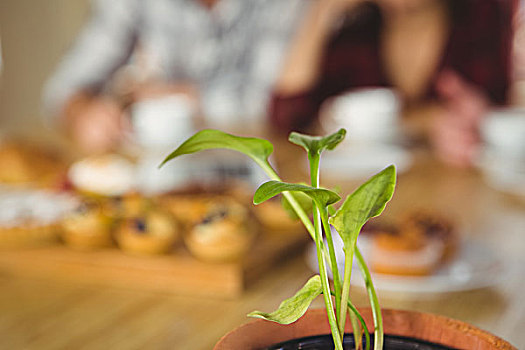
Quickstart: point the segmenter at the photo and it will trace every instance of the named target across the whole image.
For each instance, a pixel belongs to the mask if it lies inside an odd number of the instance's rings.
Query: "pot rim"
[[[455,348],[486,350],[492,349],[511,350],[518,350],[513,345],[499,337],[465,322],[439,315],[423,312],[402,310],[382,309],[383,324],[385,334],[395,335],[415,338]],[[213,350],[250,349],[259,349],[288,340],[310,336],[330,333],[325,308],[321,309],[309,309],[304,316],[297,321],[289,325],[282,325],[261,319],[250,321],[236,328],[222,337],[215,346]],[[371,333],[374,329],[371,308],[359,308],[359,309]],[[350,322],[346,322],[345,334],[351,332]]]

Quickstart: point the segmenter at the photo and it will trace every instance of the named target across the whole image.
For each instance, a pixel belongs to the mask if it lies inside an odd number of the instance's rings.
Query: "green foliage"
[[[296,132],[292,132],[289,136],[289,141],[304,148],[309,154],[320,154],[325,149],[329,150],[333,150],[336,146],[344,140],[346,133],[346,129],[339,129],[338,131],[330,135],[322,137],[323,136],[313,136],[301,134]]]
[[[312,208],[312,199],[304,193],[300,192],[294,192],[294,196],[297,202],[300,206],[304,212],[311,212]],[[281,199],[281,204],[282,206],[288,214],[290,218],[294,219],[298,219],[297,214],[292,206],[288,200],[283,196]]]
[[[345,249],[354,247],[359,233],[362,227],[368,220],[381,214],[388,202],[392,197],[395,188],[396,178],[395,166],[391,165],[371,178],[350,195],[346,199],[342,205],[330,219],[329,221],[334,227],[340,235],[344,243]]]
[[[249,317],[260,318],[281,324],[289,324],[294,322],[304,315],[313,300],[322,293],[322,287],[321,280],[319,275],[315,275],[307,281],[305,285],[293,296],[283,301],[277,310],[271,313],[265,313],[258,311],[254,311],[248,314]]]
[[[221,148],[238,151],[252,158],[272,180],[261,185],[254,194],[253,203],[259,204],[279,194],[283,194],[283,206],[289,210],[293,210],[305,226],[316,243],[316,248],[320,274],[313,277],[292,297],[282,302],[277,310],[271,313],[256,311],[249,313],[249,317],[261,318],[282,324],[290,324],[303,316],[313,300],[323,293],[329,323],[336,350],[343,350],[342,335],[348,309],[355,325],[360,323],[365,333],[367,350],[370,344],[368,331],[360,314],[348,299],[354,250],[367,287],[375,324],[375,350],[381,349],[383,344],[383,329],[379,303],[372,283],[370,274],[362,256],[355,246],[358,235],[362,227],[370,218],[380,215],[391,198],[395,187],[396,177],[395,166],[390,166],[371,178],[348,197],[336,212],[333,205],[341,199],[338,193],[319,187],[319,173],[320,155],[325,150],[332,150],[344,140],[347,130],[341,129],[332,134],[324,137],[290,133],[289,141],[304,148],[307,152],[310,165],[310,178],[312,186],[282,182],[278,175],[268,162],[268,158],[273,151],[273,145],[264,139],[234,136],[217,130],[201,130],[183,143],[165,159],[161,165],[181,155],[190,154],[204,150]],[[343,240],[346,260],[343,281],[341,285],[329,224],[333,225]],[[337,317],[334,312],[325,259],[329,259],[334,277],[334,283]],[[325,229],[329,256],[323,243],[322,232]],[[309,217],[308,212],[314,213],[314,225]]]
[[[211,129],[207,129],[198,132],[183,143],[162,162],[161,166],[167,162],[177,157],[182,155],[195,153],[203,150],[214,149],[228,149],[240,152],[250,157],[259,164],[266,163],[269,156],[273,151],[273,146],[269,141],[262,139],[236,136],[216,130]]]
[[[330,204],[338,202],[341,198],[336,193],[326,189],[312,187],[307,185],[287,183],[278,181],[268,181],[260,186],[256,191],[254,195],[253,202],[257,205],[285,191],[292,192],[301,192],[307,195],[311,198],[321,207],[325,207]]]

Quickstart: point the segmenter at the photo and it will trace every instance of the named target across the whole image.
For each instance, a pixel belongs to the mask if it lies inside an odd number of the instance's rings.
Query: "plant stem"
[[[329,259],[333,277],[335,293],[336,293],[335,300],[337,314],[339,314],[340,307],[341,281],[335,253],[334,245],[329,224],[328,223],[328,216],[326,208],[319,208],[316,214],[316,224],[321,222],[325,233],[327,242]],[[319,170],[320,156],[319,154],[311,155],[308,152],[309,164],[310,162],[311,185],[313,187],[320,188]]]
[[[361,253],[357,247],[356,248],[355,255],[365,283],[371,305],[374,322],[374,350],[382,350],[383,346],[383,337],[384,339],[383,331],[384,333],[383,327],[381,311],[379,303],[369,270],[363,257]]]
[[[342,348],[342,344],[344,330],[338,332],[337,323],[337,316],[340,306],[336,297],[336,309],[335,314],[333,307],[331,298],[329,294],[330,291],[329,286],[328,276],[326,272],[325,261],[322,254],[323,253],[318,250],[323,248],[320,244],[317,248],[318,252],[319,268],[322,264],[325,271],[321,276],[323,280],[326,276],[326,284],[329,290],[324,290],[325,296],[325,303],[329,314],[328,316],[333,318],[330,323],[333,338],[337,348],[339,342]],[[308,152],[308,156],[310,167],[311,186],[318,188],[320,184],[319,171],[320,155],[317,153],[313,153]],[[315,202],[314,204],[314,217],[316,237],[316,243],[323,242],[322,230],[321,209]],[[337,264],[335,260],[335,255],[333,251],[333,244],[332,245],[332,249],[329,248],[329,250],[333,276],[338,275]],[[336,287],[337,291],[340,287]],[[335,265],[336,270],[333,269]]]
[[[358,350],[362,350],[362,339],[363,331],[364,331],[360,324],[358,319],[354,313],[353,312],[349,312],[350,319],[353,331],[354,340],[355,344],[355,349]],[[349,303],[350,305],[350,300]]]
[[[320,220],[321,220],[326,237],[327,241],[332,272],[334,281],[334,285],[336,286],[336,294],[340,294],[340,288],[341,284],[340,280],[340,276],[337,263],[334,246],[332,237],[330,227],[328,223],[328,208],[319,208]],[[320,187],[320,175],[319,171],[320,155],[318,154],[312,154],[308,153],[308,157],[310,165],[311,182],[311,186],[318,188]],[[336,305],[337,303],[337,298],[336,299]]]
[[[365,322],[363,318],[357,309],[351,302],[349,299],[348,304],[349,314],[354,316],[356,322],[361,325],[362,331],[365,335],[366,346],[366,350],[369,350],[370,346],[370,338],[368,330]],[[361,340],[360,338],[358,342],[356,339],[355,345],[359,343]],[[335,296],[335,292],[331,292],[332,296]],[[357,345],[356,345],[356,349],[357,349]]]
[[[343,279],[343,284],[341,294],[341,305],[347,305],[349,298],[350,284],[352,268],[354,247],[344,247],[343,249],[345,253],[345,261]],[[346,320],[346,309],[341,308],[338,319],[339,323],[339,329],[344,329],[345,324]]]
[[[330,289],[326,267],[325,262],[322,251],[323,248],[321,244],[322,238],[320,231],[316,229],[315,232],[315,241],[320,274],[323,291],[323,295],[327,312],[329,322],[332,333],[332,337],[334,341],[335,347],[338,350],[343,350],[342,341],[342,337],[339,331],[332,301],[330,294]],[[315,203],[314,205],[317,211],[318,209]]]
[[[333,239],[331,233],[330,227],[328,223],[328,215],[326,209],[321,212],[321,219],[326,236],[327,240],[328,252],[330,261],[334,284],[335,296],[336,314],[339,315],[341,307],[341,299],[341,280],[334,248]],[[344,334],[344,329],[339,328],[340,332],[343,337]]]

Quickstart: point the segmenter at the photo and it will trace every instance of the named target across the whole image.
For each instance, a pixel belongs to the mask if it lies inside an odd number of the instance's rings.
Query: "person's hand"
[[[447,163],[463,167],[471,165],[479,149],[480,144],[479,135],[479,124],[488,107],[488,103],[486,97],[478,90],[455,73],[450,71],[447,71],[442,73],[437,82],[437,89],[439,94],[443,101],[441,112],[436,115],[434,119],[430,134],[430,140],[438,157]]]
[[[94,97],[82,95],[74,97],[67,107],[65,113],[65,125],[68,133],[83,151],[90,153],[100,153],[108,151],[117,146],[119,142],[124,138],[125,131],[129,129],[129,123],[118,104],[110,99],[105,97]]]

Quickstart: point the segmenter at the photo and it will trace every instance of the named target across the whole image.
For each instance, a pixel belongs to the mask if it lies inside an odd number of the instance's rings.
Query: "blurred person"
[[[197,105],[204,115],[210,118],[223,118],[240,117],[251,120],[264,114],[271,90],[280,69],[281,57],[307,2],[302,0],[114,0],[110,1],[94,0],[92,16],[75,43],[47,84],[44,93],[44,106],[50,118],[57,117],[57,121],[83,149],[93,152],[106,151],[120,142],[129,128],[129,119],[124,111],[126,106],[138,100],[170,93],[185,94]]]
[[[394,87],[402,98],[406,110],[413,110],[430,117],[424,124],[428,139],[441,159],[459,166],[470,165],[478,148],[478,124],[490,104],[506,104],[510,81],[510,50],[512,38],[512,14],[516,2],[512,0],[335,0],[316,3],[307,16],[289,55],[284,71],[277,84],[270,111],[271,123],[280,131],[303,130],[314,125],[324,102],[348,90],[364,87]]]

